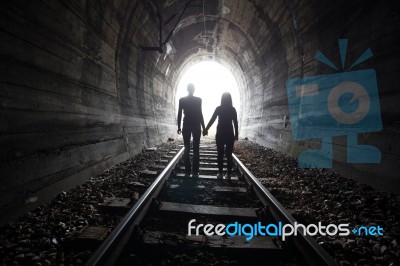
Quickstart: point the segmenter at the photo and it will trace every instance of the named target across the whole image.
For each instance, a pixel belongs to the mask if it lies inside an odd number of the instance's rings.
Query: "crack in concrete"
[[[291,13],[292,17],[294,30],[298,45],[300,49],[301,63],[301,76],[305,75],[304,74],[304,64],[305,58],[303,41],[303,37],[299,29],[299,19],[296,10],[292,1],[293,0],[285,0],[285,2]]]

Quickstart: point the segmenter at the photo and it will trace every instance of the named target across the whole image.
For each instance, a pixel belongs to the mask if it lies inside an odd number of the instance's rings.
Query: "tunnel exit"
[[[221,97],[224,92],[229,92],[232,97],[233,105],[236,109],[238,114],[240,114],[240,95],[238,86],[235,78],[229,70],[219,63],[211,61],[204,61],[195,64],[187,69],[183,74],[177,86],[175,103],[176,105],[176,114],[177,112],[179,99],[187,95],[187,89],[186,91],[187,84],[192,83],[194,84],[196,89],[194,95],[202,99],[202,109],[205,125],[210,120],[216,107],[220,105]],[[209,136],[215,136],[216,128],[215,124],[209,131]]]

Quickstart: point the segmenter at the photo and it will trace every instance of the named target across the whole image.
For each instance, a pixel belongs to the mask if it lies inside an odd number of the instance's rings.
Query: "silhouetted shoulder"
[[[193,96],[194,100],[201,103],[202,101],[203,100],[199,97]]]
[[[198,97],[194,96],[187,96],[180,98],[180,100],[178,101],[183,102],[189,102],[193,103],[193,102],[197,103],[201,103],[202,101],[202,99]]]

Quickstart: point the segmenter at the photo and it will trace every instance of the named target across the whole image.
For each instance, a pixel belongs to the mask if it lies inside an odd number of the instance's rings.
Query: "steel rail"
[[[240,173],[244,176],[246,180],[252,187],[254,191],[265,206],[268,206],[275,217],[276,220],[280,220],[284,223],[288,223],[294,225],[296,221],[294,218],[280,203],[262,184],[249,170],[239,159],[235,154],[232,155]],[[323,265],[338,265],[334,259],[310,236],[304,234],[303,230],[298,229],[297,237],[293,236],[292,239],[298,250],[299,250],[303,257],[309,265],[314,265],[318,266]]]
[[[158,176],[155,180],[124,217],[121,221],[113,230],[106,240],[100,246],[86,263],[85,265],[91,266],[98,265],[114,265],[126,244],[129,240],[134,229],[134,227],[138,225],[144,216],[150,205],[153,199],[157,196],[165,182],[169,177],[182,156],[184,151],[183,147],[175,156],[162,172]]]

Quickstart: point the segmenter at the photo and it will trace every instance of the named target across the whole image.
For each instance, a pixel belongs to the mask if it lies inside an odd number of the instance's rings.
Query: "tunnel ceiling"
[[[263,42],[278,41],[276,47],[284,47],[275,36],[280,36],[279,28],[264,11],[264,7],[258,4],[265,4],[264,0],[257,3],[253,1],[211,1],[193,0],[191,1],[167,1],[161,6],[154,8],[159,10],[164,23],[162,32],[165,40],[169,34],[173,31],[172,37],[164,47],[164,51],[174,63],[175,70],[172,75],[172,84],[175,84],[175,89],[180,76],[188,67],[196,62],[206,60],[214,60],[220,63],[232,71],[238,82],[239,88],[242,94],[247,88],[246,75],[257,75],[257,67],[263,66],[267,50],[262,50],[269,46]],[[269,9],[273,11],[271,4]]]

